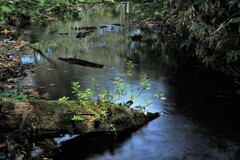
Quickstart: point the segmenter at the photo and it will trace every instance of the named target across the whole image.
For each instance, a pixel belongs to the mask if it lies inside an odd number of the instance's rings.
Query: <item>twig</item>
[[[55,5],[55,6],[49,8],[45,11],[49,11],[53,9],[59,5]]]
[[[90,12],[96,8],[100,7],[100,6],[104,4],[100,3],[99,5],[95,6],[88,11],[89,12]]]
[[[49,139],[45,139],[47,142],[57,149],[59,150],[57,151],[62,152],[61,148],[60,150],[59,147],[50,141]]]
[[[27,116],[27,112],[28,112],[26,108],[22,114],[21,119],[22,119],[19,126],[20,134],[22,133],[22,130],[25,124]]]

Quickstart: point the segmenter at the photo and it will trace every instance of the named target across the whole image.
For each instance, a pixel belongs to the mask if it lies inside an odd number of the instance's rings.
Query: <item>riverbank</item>
[[[158,117],[160,113],[146,113],[140,110],[136,110],[117,105],[98,102],[100,103],[93,102],[87,106],[81,106],[74,101],[68,101],[64,102],[58,101],[34,101],[24,102],[0,101],[0,117],[2,120],[0,124],[1,135],[0,149],[9,155],[8,158],[23,156],[24,158],[33,156],[30,151],[33,151],[35,146],[31,143],[38,143],[31,140],[34,136],[37,140],[40,137],[53,137],[53,135],[68,134],[83,135],[88,134],[95,135],[104,134],[117,135],[135,130],[152,120]],[[41,154],[36,157],[31,158],[43,157],[44,153],[43,151]],[[46,150],[48,146],[46,144],[45,148],[41,148],[39,149]],[[23,145],[18,141],[25,141]],[[49,151],[45,152],[49,154]],[[54,149],[56,149],[57,144]]]
[[[15,93],[18,88],[19,90],[18,85],[21,80],[22,79],[27,75],[27,71],[34,71],[35,66],[32,64],[23,64],[21,59],[23,55],[28,54],[30,54],[28,50],[24,47],[29,43],[27,41],[21,40],[15,40],[7,39],[8,36],[11,37],[8,33],[5,36],[5,40],[2,35],[2,38],[0,42],[0,91],[8,92],[10,91]]]
[[[237,101],[233,110],[225,96],[233,96],[230,91],[228,95],[229,86],[224,91],[220,86],[230,84],[234,81],[220,83],[220,79],[227,79],[224,76],[220,78],[218,76],[210,82],[209,78],[212,73],[207,74],[199,74],[199,71],[195,70],[196,65],[192,60],[190,65],[186,65],[180,70],[178,65],[172,55],[180,55],[173,47],[173,43],[166,40],[163,34],[154,33],[155,41],[148,41],[148,39],[143,39],[143,41],[130,41],[131,30],[124,32],[120,32],[122,36],[117,35],[120,41],[114,38],[116,34],[110,31],[105,34],[97,32],[84,39],[86,43],[74,36],[74,30],[66,31],[75,25],[72,24],[68,26],[64,21],[64,25],[51,25],[51,28],[58,29],[56,33],[47,32],[50,36],[56,38],[45,42],[45,45],[40,43],[39,49],[43,51],[49,47],[49,56],[54,62],[60,54],[63,57],[76,56],[92,61],[98,60],[98,62],[114,69],[96,69],[56,62],[60,64],[58,68],[54,67],[41,58],[38,62],[42,70],[33,75],[34,83],[50,95],[54,95],[55,100],[63,96],[71,96],[72,91],[70,87],[72,81],[80,81],[82,89],[89,88],[89,81],[92,74],[101,82],[109,82],[112,76],[119,76],[124,78],[126,75],[126,60],[133,60],[137,65],[136,75],[132,79],[134,84],[138,83],[141,75],[148,74],[154,87],[152,92],[150,91],[139,98],[137,104],[143,104],[144,99],[147,98],[154,100],[152,105],[148,109],[166,114],[162,117],[140,129],[138,133],[127,140],[127,144],[123,142],[119,145],[121,149],[115,151],[110,147],[110,155],[106,158],[101,154],[102,159],[110,159],[116,155],[117,159],[127,159],[123,157],[139,158],[139,152],[144,153],[140,156],[145,159],[180,159],[183,157],[198,159],[204,158],[213,159],[211,156],[216,154],[220,157],[230,157],[229,152],[232,148],[229,148],[222,143],[221,138],[216,144],[209,140],[209,136],[201,133],[199,135],[199,131],[203,130],[207,127],[196,127],[192,125],[183,117],[176,117],[177,112],[175,107],[187,112],[185,117],[193,118],[189,112],[188,107],[195,113],[194,117],[202,118],[206,124],[211,124],[209,128],[211,131],[214,126],[220,127],[218,131],[210,135],[220,134],[224,131],[238,135],[235,129],[239,126],[238,122]],[[38,144],[45,144],[58,150],[57,144],[51,140],[42,138],[45,140],[39,142],[33,150],[31,147],[26,149],[22,144],[18,147],[31,153],[42,152],[42,148]],[[96,21],[102,24],[112,24],[118,22],[120,18],[113,20],[106,16],[107,21],[103,21],[98,17],[91,17],[91,22],[94,26]],[[27,147],[33,145],[26,142],[24,137],[21,139],[19,132],[13,133],[16,140],[12,141],[15,146],[19,142]],[[70,143],[67,153],[72,154],[73,150],[79,154],[79,147],[74,146]],[[96,142],[95,139],[100,137],[105,134],[98,136],[94,135],[90,137],[91,141],[86,141],[82,143]],[[85,26],[85,20],[77,22],[77,26]],[[184,65],[187,61],[183,56],[180,62]],[[152,95],[157,93],[161,96],[156,100]],[[81,117],[70,115],[76,120],[81,120]],[[168,84],[169,80],[174,81],[175,86]],[[55,120],[57,117],[50,117],[49,120]],[[178,73],[179,77],[173,76],[174,73]],[[94,153],[99,154],[97,150],[96,152],[90,152],[89,155]],[[26,112],[23,111],[22,117],[24,118]],[[134,86],[134,90],[139,91],[138,88]],[[41,137],[31,137],[33,140]],[[81,142],[73,140],[75,144]],[[68,32],[68,35],[59,35]],[[236,117],[231,120],[227,117]],[[205,70],[201,72],[207,73],[209,71]],[[222,121],[226,124],[227,128],[223,125]],[[68,38],[70,43],[65,43]],[[127,83],[133,82],[126,79]],[[234,87],[233,93],[238,86]],[[77,48],[77,50],[70,50],[73,48]],[[55,43],[57,38],[59,43]],[[202,69],[202,64],[198,66]],[[181,92],[176,92],[177,88]],[[37,95],[37,91],[32,94]],[[7,137],[3,137],[4,142]],[[104,152],[108,152],[108,147]],[[49,111],[48,115],[53,113]],[[80,146],[86,146],[81,143]],[[212,93],[211,97],[208,93]],[[223,114],[218,113],[223,111]],[[15,125],[19,128],[20,125]],[[69,159],[68,156],[64,159]],[[216,116],[220,121],[215,118]],[[113,139],[115,138],[113,133]]]

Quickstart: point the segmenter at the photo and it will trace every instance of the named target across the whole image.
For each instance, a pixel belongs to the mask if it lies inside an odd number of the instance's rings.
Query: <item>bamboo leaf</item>
[[[222,16],[223,12],[224,14],[225,9],[223,8],[222,8],[218,11],[218,15],[219,17]]]
[[[11,13],[12,11],[12,9],[10,7],[3,5],[1,7],[2,12]]]
[[[223,42],[223,40],[220,40],[218,41],[217,42],[215,50],[216,48],[217,50],[221,48],[222,48]]]
[[[227,59],[227,63],[234,61],[237,61],[240,56],[240,51],[230,51],[232,52],[228,53]]]
[[[182,48],[186,46],[187,50],[191,44],[191,39],[187,39],[189,40],[185,40],[181,45],[180,48]]]
[[[240,21],[240,17],[238,17],[236,18],[231,19],[230,18],[229,23],[239,23]]]

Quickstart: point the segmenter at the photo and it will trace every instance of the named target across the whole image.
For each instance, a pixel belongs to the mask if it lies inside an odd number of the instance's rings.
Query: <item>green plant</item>
[[[93,92],[91,88],[87,88],[85,91],[81,91],[80,87],[82,86],[78,83],[80,82],[73,82],[72,85],[73,92],[76,96],[81,105],[86,106],[88,103],[93,97]]]
[[[188,49],[190,45],[195,51],[195,55],[202,58],[203,62],[207,64],[215,64],[219,62],[223,62],[223,64],[235,62],[239,59],[240,51],[239,44],[240,38],[239,34],[240,16],[240,2],[236,0],[222,1],[219,0],[215,1],[204,1],[206,0],[189,1],[185,3],[181,3],[181,1],[177,0],[172,8],[172,12],[170,17],[173,21],[177,27],[178,31],[185,33],[186,39],[181,46],[186,46]]]
[[[161,93],[155,94],[155,98],[156,97],[162,100],[166,100],[168,98],[166,98],[164,93],[160,92]]]
[[[130,100],[132,100],[136,97],[135,96],[133,88],[133,79],[132,78],[134,74],[134,69],[135,65],[132,61],[128,61],[127,64],[127,74],[129,78],[130,84],[130,92],[131,90],[130,96]]]
[[[101,101],[104,102],[108,102],[110,100],[109,93],[108,89],[103,89],[100,95],[99,96],[101,97]]]
[[[125,101],[126,103],[126,97],[129,96],[129,99],[132,101],[137,98],[140,97],[143,92],[151,89],[151,86],[149,77],[146,75],[142,78],[140,80],[139,88],[136,90],[134,90],[133,85],[133,81],[134,69],[136,65],[131,61],[128,61],[127,64],[127,73],[126,73],[129,79],[129,85],[128,83],[127,85],[121,77],[114,77],[112,83],[115,87],[114,91],[113,92],[115,97],[114,102],[115,100],[116,102],[118,99],[123,106]],[[149,100],[145,100],[146,104],[145,106],[149,106],[152,102]],[[130,89],[130,94],[128,94],[129,92]]]
[[[143,75],[145,76],[140,80],[140,85],[139,92],[137,96],[138,98],[142,93],[142,92],[146,90],[150,90],[151,88],[150,79],[147,75]]]
[[[59,98],[59,101],[67,101],[71,98],[67,97],[63,96],[65,97]]]
[[[85,90],[81,91],[81,86],[79,82],[73,82],[71,88],[73,89],[72,93],[74,93],[77,98],[77,99],[81,105],[85,106],[91,102],[94,102],[95,105],[101,104],[105,108],[109,106],[108,104],[112,103],[116,103],[116,101],[120,101],[121,105],[125,106],[126,99],[128,96],[132,102],[135,98],[137,98],[145,91],[151,89],[150,78],[146,74],[140,81],[139,87],[136,92],[135,90],[134,92],[133,84],[133,80],[132,78],[134,74],[134,69],[135,65],[132,61],[128,61],[127,64],[127,73],[129,80],[130,84],[125,83],[123,78],[119,77],[117,77],[111,78],[112,82],[107,84],[106,85],[105,87],[101,88],[95,78],[92,78],[90,85],[90,87]],[[149,106],[153,103],[149,100],[145,100],[146,104],[145,106]],[[68,97],[63,97],[58,100],[60,100],[64,101],[68,100]],[[111,85],[112,91],[109,91],[109,85]],[[129,89],[131,93],[129,95]],[[94,98],[98,100],[95,101]],[[104,103],[99,103],[99,102],[103,102]],[[106,106],[103,105],[106,104]]]
[[[124,102],[124,96],[128,95],[127,94],[126,87],[127,87],[124,82],[122,78],[120,77],[114,77],[112,82],[114,86],[115,84],[116,88],[114,91],[115,96],[116,94],[116,98],[114,99],[119,100],[120,100],[121,104],[125,103]]]
[[[4,24],[6,22],[5,19],[6,15],[9,14],[13,12],[14,8],[11,3],[7,3],[7,1],[3,1],[1,2],[0,3],[0,24]]]
[[[144,108],[145,107],[152,105],[152,101],[148,99],[144,99],[145,104]]]
[[[80,5],[75,2],[77,1],[67,0],[53,0],[49,1],[45,0],[10,0],[12,1],[6,0],[1,0],[0,3],[0,24],[7,24],[9,23],[13,25],[15,22],[15,25],[20,25],[21,21],[25,21],[25,17],[30,17],[32,21],[33,20],[37,21],[43,19],[49,18],[55,16],[63,16],[64,14],[68,14],[78,12],[77,8]]]
[[[116,129],[114,125],[115,124],[110,123],[108,127],[110,131],[114,133],[116,136],[117,134]]]
[[[27,99],[27,95],[23,94],[24,93],[20,93],[16,94],[18,93],[14,93],[2,92],[4,93],[0,93],[0,100],[3,101],[10,101],[8,100],[13,101],[26,101]]]
[[[85,119],[83,118],[79,115],[73,115],[72,120],[75,121],[83,121]]]
[[[134,10],[134,15],[139,19],[140,17],[140,19],[152,17],[153,18],[160,18],[164,19],[168,16],[169,12],[169,7],[168,9],[169,1],[165,0],[154,0],[150,2],[149,7],[147,7],[144,5],[136,5],[135,9]],[[138,3],[142,3],[142,1],[138,0],[133,0]]]
[[[93,79],[92,77],[91,81],[90,86],[94,94],[94,96],[96,96],[98,101],[101,100],[100,87],[100,86],[94,77]]]

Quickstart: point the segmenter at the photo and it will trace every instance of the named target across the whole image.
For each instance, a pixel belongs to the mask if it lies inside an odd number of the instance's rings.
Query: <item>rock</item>
[[[175,36],[177,35],[176,31],[176,27],[164,21],[164,20],[152,18],[148,18],[144,20],[139,23],[140,28],[145,29],[147,29],[153,32],[157,32],[167,35],[171,36]]]
[[[109,26],[104,25],[102,26],[98,27],[102,29],[103,28],[107,28]]]
[[[58,33],[61,35],[68,35],[68,33]]]
[[[121,27],[119,26],[125,26],[123,24],[115,23],[111,25],[117,26]]]
[[[141,30],[139,29],[134,30],[131,34],[131,37],[132,41],[141,41],[143,36],[143,34]]]
[[[15,159],[17,160],[23,160],[24,159],[24,155],[22,154]]]
[[[85,26],[87,27],[82,27],[83,29],[88,30],[96,30],[98,28],[94,26]]]
[[[72,135],[67,134],[63,135],[64,136],[54,138],[54,141],[58,144],[56,145],[61,145],[62,142],[68,141],[77,137],[79,136],[77,135]]]
[[[5,153],[0,151],[0,160],[6,160],[7,158]]]
[[[14,87],[14,86],[9,84],[5,86],[7,87],[5,88],[9,89],[13,89]]]
[[[84,32],[79,32],[78,34],[77,32],[76,38],[84,38],[88,35]]]
[[[32,158],[35,158],[43,154],[44,153],[44,149],[37,147],[37,149],[31,151],[30,154]]]
[[[7,79],[6,83],[7,81],[7,85],[8,84],[14,83],[14,79],[12,78],[8,78],[10,79]]]

